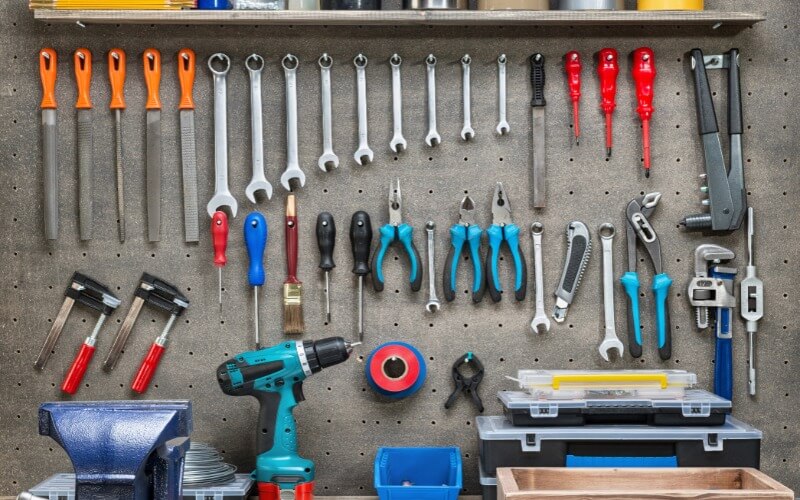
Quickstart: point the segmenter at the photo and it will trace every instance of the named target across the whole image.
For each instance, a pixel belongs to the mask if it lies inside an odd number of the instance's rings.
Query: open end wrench
[[[427,254],[428,266],[429,288],[429,297],[425,307],[428,312],[431,313],[437,312],[440,308],[441,304],[437,296],[435,283],[436,279],[435,258],[435,223],[432,221],[428,221],[425,226],[427,235]]]
[[[325,52],[319,59],[318,63],[320,67],[321,85],[322,127],[323,152],[318,161],[319,168],[324,172],[328,172],[338,167],[339,163],[338,156],[333,152],[332,137],[332,120],[331,73],[331,69],[333,62],[332,58]]]
[[[505,54],[501,54],[497,59],[498,69],[498,99],[499,121],[495,131],[500,135],[504,135],[510,132],[510,126],[507,121],[506,104],[506,76],[507,72],[506,70],[507,58]]]
[[[395,53],[389,60],[392,71],[392,88],[393,110],[393,137],[390,143],[390,148],[396,153],[407,150],[407,142],[403,135],[402,128],[402,95],[401,76],[400,72],[402,61],[401,57]]]
[[[613,240],[615,233],[615,227],[609,223],[605,223],[600,226],[598,230],[602,245],[603,287],[605,329],[604,338],[599,347],[599,353],[606,362],[610,361],[609,352],[616,349],[619,357],[622,357],[624,350],[624,345],[618,338],[616,333],[615,326],[614,287],[613,254]]]
[[[362,54],[358,54],[353,60],[356,70],[357,83],[358,127],[359,145],[357,150],[354,155],[355,161],[360,165],[365,165],[373,161],[373,153],[368,144],[368,128],[367,105],[366,68],[368,61],[366,57]]]
[[[547,333],[550,329],[550,321],[545,311],[544,302],[543,271],[542,240],[543,229],[543,224],[539,222],[534,222],[531,226],[531,233],[534,251],[535,296],[535,314],[531,324],[531,329],[536,333]]]
[[[471,125],[471,91],[470,70],[471,58],[467,53],[461,58],[462,72],[463,108],[463,126],[461,132],[461,138],[465,141],[469,141],[474,138],[475,132]]]
[[[245,65],[249,73],[250,78],[251,130],[252,166],[252,178],[245,191],[248,200],[252,203],[256,203],[256,196],[257,191],[263,191],[267,199],[271,199],[273,191],[272,185],[266,179],[264,171],[263,120],[262,116],[263,110],[261,91],[261,76],[265,63],[264,59],[260,55],[252,54],[245,60]]]
[[[238,205],[235,199],[230,192],[228,184],[227,104],[227,77],[231,64],[229,57],[222,53],[216,53],[209,58],[208,65],[214,79],[214,110],[215,162],[215,193],[207,206],[207,211],[210,216],[224,207],[228,208],[232,217],[236,217]],[[216,62],[222,63],[222,69],[218,70],[214,67]]]
[[[427,71],[427,97],[428,119],[428,132],[426,136],[425,141],[428,146],[433,147],[441,143],[441,137],[437,131],[436,100],[435,68],[437,60],[433,54],[429,54],[425,60]]]
[[[303,187],[305,183],[305,176],[299,165],[298,152],[297,109],[297,94],[296,73],[299,65],[299,61],[297,57],[291,54],[287,54],[280,62],[284,70],[286,87],[286,122],[287,144],[287,164],[284,172],[281,177],[280,181],[283,187],[288,191],[292,191],[292,181],[299,185],[299,187]]]

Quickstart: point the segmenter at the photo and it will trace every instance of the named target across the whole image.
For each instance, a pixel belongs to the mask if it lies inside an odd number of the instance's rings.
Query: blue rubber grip
[[[493,288],[498,291],[502,291],[498,274],[498,264],[500,249],[503,239],[503,229],[499,226],[492,224],[486,231],[488,236],[491,258],[488,271],[487,272],[493,284]]]
[[[411,267],[409,275],[409,282],[414,283],[417,279],[419,268],[418,255],[413,243],[413,228],[407,224],[402,224],[397,227],[397,235],[405,250],[408,255]]]
[[[484,278],[482,275],[482,260],[480,254],[481,237],[483,232],[481,228],[476,225],[472,225],[467,228],[467,240],[469,244],[470,253],[470,257],[472,261],[473,269],[473,293],[478,293],[484,285]]]
[[[658,346],[660,350],[665,347],[667,343],[667,336],[670,332],[668,331],[669,327],[667,319],[668,318],[666,304],[670,288],[673,281],[667,274],[663,273],[655,276],[654,275],[652,288],[654,293],[656,312],[656,320],[658,339]]]
[[[467,237],[465,234],[464,227],[458,224],[456,224],[451,227],[450,232],[451,245],[453,248],[453,256],[450,265],[450,278],[449,289],[454,291],[456,290],[457,272],[458,264],[460,260],[462,249]],[[470,242],[470,246],[472,246],[472,242]]]
[[[717,308],[716,331],[715,366],[714,380],[715,386],[715,393],[724,399],[732,400],[733,383],[731,315],[732,310],[728,308]]]
[[[248,276],[248,281],[251,286],[263,286],[266,278],[265,271],[263,264],[265,248],[268,236],[268,226],[264,216],[258,212],[252,212],[246,217],[243,232],[249,259]]]
[[[514,283],[515,291],[520,290],[524,284],[523,267],[523,263],[519,246],[519,235],[520,231],[519,227],[514,224],[507,224],[504,228],[505,239],[509,246],[514,263],[515,275]]]
[[[375,278],[381,285],[385,283],[384,277],[382,272],[383,262],[386,252],[395,238],[395,227],[389,224],[386,224],[380,228],[380,245],[378,251],[375,256],[375,259],[372,271]]]
[[[633,338],[638,346],[642,346],[641,328],[639,306],[639,299],[640,281],[637,273],[633,272],[627,272],[621,277],[620,281],[629,299],[630,326],[633,330]]]

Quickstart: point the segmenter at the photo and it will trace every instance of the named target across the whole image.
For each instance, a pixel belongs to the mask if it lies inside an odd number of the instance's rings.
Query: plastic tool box
[[[459,447],[445,447],[441,448],[424,447],[420,448],[379,448],[374,463],[374,484],[379,496],[380,500],[457,500],[463,482],[461,453]]]
[[[236,474],[233,482],[223,485],[198,488],[183,488],[183,500],[246,500],[254,482],[248,474]],[[55,474],[29,490],[33,495],[45,498],[49,500],[75,500],[75,475],[71,473]]]
[[[597,394],[578,399],[568,400],[536,398],[526,392],[518,391],[498,391],[498,397],[503,405],[506,416],[514,426],[580,426],[594,424],[639,424],[659,426],[707,426],[724,425],[727,415],[731,413],[732,405],[730,401],[701,389],[691,389],[686,391],[682,397],[665,399],[642,397],[632,397],[625,394]]]
[[[590,425],[579,427],[515,427],[503,416],[480,417],[476,418],[479,437],[480,462],[487,475],[494,476],[497,468],[504,467],[742,467],[759,468],[762,432],[730,416],[722,426],[699,427],[695,426],[658,427],[639,425]]]
[[[519,370],[516,379],[508,377],[519,382],[519,387],[536,398],[557,399],[578,399],[603,395],[625,396],[639,398],[682,398],[686,390],[696,385],[697,379],[695,374],[680,370],[618,370],[614,371],[596,370]]]
[[[483,470],[479,463],[479,482],[481,486],[482,496],[482,500],[497,500],[497,477],[487,475]]]

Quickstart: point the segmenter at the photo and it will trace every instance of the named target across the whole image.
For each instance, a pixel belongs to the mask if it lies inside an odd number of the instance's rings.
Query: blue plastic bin
[[[374,464],[374,484],[380,500],[456,500],[462,488],[462,464],[460,447],[421,447],[419,448],[379,448]]]

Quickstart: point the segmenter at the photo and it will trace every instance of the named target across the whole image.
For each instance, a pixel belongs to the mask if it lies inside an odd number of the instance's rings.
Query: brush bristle
[[[284,325],[284,334],[304,334],[304,322],[302,304],[302,284],[298,283],[285,283],[283,292],[284,298],[284,309],[283,313]]]

